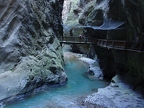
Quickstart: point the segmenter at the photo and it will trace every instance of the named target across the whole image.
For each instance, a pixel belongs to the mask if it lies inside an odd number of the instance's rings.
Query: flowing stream
[[[86,72],[89,66],[86,62],[85,64],[84,62],[77,59],[71,59],[73,60],[68,59],[70,60],[66,60],[65,71],[68,77],[68,82],[65,86],[57,87],[52,87],[45,90],[39,90],[39,92],[35,92],[33,93],[29,96],[25,98],[19,98],[17,102],[12,102],[9,104],[4,106],[4,108],[80,108],[79,105],[80,107],[79,101],[83,99],[84,99],[85,96],[92,93],[98,88],[104,87],[108,85],[110,83],[106,81],[93,80],[95,81],[90,80],[82,75]]]

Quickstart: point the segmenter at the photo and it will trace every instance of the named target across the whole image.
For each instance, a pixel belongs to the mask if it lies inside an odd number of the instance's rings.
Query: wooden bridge
[[[144,53],[144,43],[142,42],[135,42],[127,41],[113,40],[101,39],[93,38],[87,37],[89,38],[83,38],[71,36],[67,36],[63,37],[58,37],[58,38],[60,41],[60,43],[71,44],[91,44],[95,45],[109,49],[113,49],[122,50],[131,51]]]

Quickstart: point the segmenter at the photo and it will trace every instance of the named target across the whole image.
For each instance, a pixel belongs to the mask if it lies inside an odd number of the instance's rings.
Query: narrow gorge
[[[81,98],[75,108],[144,108],[144,102],[143,92],[144,88],[144,45],[144,1],[142,0],[84,0],[22,0],[0,0],[0,103],[5,103],[8,101],[13,100],[18,96],[33,93],[34,90],[45,85],[48,87],[55,85],[59,87],[65,87],[69,79],[65,72],[65,63],[63,51],[64,44],[60,43],[59,37],[64,37],[68,36],[75,37],[79,37],[80,34],[84,34],[87,38],[100,39],[109,41],[113,40],[113,42],[118,41],[130,42],[130,49],[133,49],[138,46],[141,47],[137,50],[130,50],[130,51],[111,48],[105,48],[97,45],[71,44],[72,51],[80,53],[94,60],[103,72],[97,77],[101,80],[106,79],[112,82],[106,87],[93,90],[94,93],[85,97]],[[95,70],[91,66],[87,72],[96,76]],[[63,108],[70,107],[66,105],[61,107]],[[71,103],[70,99],[65,102]],[[0,108],[5,107],[0,104]],[[61,98],[65,100],[65,97]],[[42,108],[49,107],[46,106]]]

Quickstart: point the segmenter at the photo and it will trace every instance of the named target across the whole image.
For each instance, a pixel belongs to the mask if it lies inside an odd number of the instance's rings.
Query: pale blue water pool
[[[78,60],[73,60],[75,61],[67,61],[65,67],[66,74],[68,75],[68,81],[67,85],[61,87],[57,87],[46,89],[48,90],[41,91],[38,93],[34,93],[29,96],[30,97],[24,98],[20,98],[19,101],[11,103],[11,104],[5,106],[4,108],[60,108],[57,106],[65,106],[65,108],[75,108],[74,102],[77,100],[77,97],[87,94],[92,93],[92,90],[98,88],[104,87],[108,85],[109,83],[109,82],[94,80],[96,81],[92,81],[83,76],[83,73],[87,71],[88,67],[88,64],[84,63],[83,62]]]

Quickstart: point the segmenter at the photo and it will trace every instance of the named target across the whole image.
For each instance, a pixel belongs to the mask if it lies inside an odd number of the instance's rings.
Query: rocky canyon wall
[[[63,0],[0,0],[0,58],[0,100],[20,94],[25,93],[44,84],[61,84],[67,81],[67,77],[64,72],[63,65],[63,58],[61,46],[56,36],[63,36],[62,20],[61,15],[62,17]]]
[[[64,0],[64,6],[62,14],[63,16],[64,33],[65,37],[66,36],[70,35],[69,34],[70,29],[74,30],[73,31],[73,35],[76,36],[81,33],[81,30],[75,27],[80,25],[79,22],[79,18],[85,9],[86,8],[90,5],[93,5],[93,0]]]
[[[108,49],[96,46],[93,45],[96,53],[97,55],[98,61],[104,74],[104,77],[107,78],[111,79],[111,81],[110,85],[104,88],[99,88],[97,92],[86,98],[84,104],[88,107],[101,107],[110,108],[114,107],[118,108],[127,107],[132,107],[136,108],[137,107],[141,108],[144,107],[143,100],[143,96],[141,96],[141,93],[143,94],[144,82],[144,54],[140,52],[127,51],[117,50]],[[113,30],[95,30],[90,28],[82,28],[80,29],[85,29],[87,35],[89,38],[89,36],[102,39],[117,40],[121,40],[137,42],[144,42],[144,33],[143,35],[144,29],[143,30],[144,22],[144,1],[142,0],[74,0],[72,1],[77,1],[77,3],[79,3],[75,9],[71,8],[72,10],[67,13],[70,21],[68,22],[71,22],[74,20],[69,18],[71,18],[69,14],[74,15],[76,14],[75,12],[77,12],[77,17],[76,16],[74,21],[78,19],[79,24],[87,26],[100,26],[105,23],[106,19],[108,19],[111,21],[121,21],[126,23],[120,27],[125,29]],[[131,47],[133,47],[137,44],[132,44]],[[141,99],[138,102],[137,99]],[[76,47],[72,48],[76,49]],[[144,46],[141,47],[144,48]]]
[[[103,24],[105,18],[118,21],[124,21],[126,22],[124,26],[126,27],[126,29],[120,30],[114,30],[102,31],[92,30],[88,30],[90,36],[97,37],[95,38],[100,38],[118,40],[123,40],[137,42],[144,42],[144,28],[143,30],[144,22],[144,4],[143,0],[136,0],[138,1],[130,0],[115,0],[117,1],[111,0],[96,0],[93,6],[94,6],[91,10],[87,10],[91,7],[89,6],[83,13],[79,18],[79,23],[86,25],[99,26]],[[104,70],[104,71],[108,70],[107,72],[106,73],[107,75],[112,73],[112,74],[111,78],[115,73],[122,75],[124,79],[131,83],[134,87],[135,88],[141,87],[143,83],[144,79],[144,70],[143,66],[144,62],[144,57],[143,53],[132,52],[115,50],[109,50],[97,47],[95,49],[97,53],[101,66]],[[124,76],[128,76],[125,79]],[[113,69],[111,70],[108,69]]]
[[[97,26],[101,26],[104,22],[105,24],[105,19],[108,19],[116,21],[122,21],[126,23],[121,27],[125,27],[125,29],[117,30],[100,30],[86,29],[89,37],[90,36],[97,38],[113,40],[123,40],[137,42],[144,42],[144,32],[143,28],[144,24],[144,14],[143,16],[144,10],[144,2],[141,0],[136,1],[130,0],[116,0],[118,1],[110,0],[77,0],[73,1],[71,0],[65,2],[69,3],[69,7],[67,13],[64,15],[67,15],[67,19],[66,17],[64,24],[71,24],[71,28],[73,26],[78,26],[72,23],[68,23],[78,21],[76,22],[82,25]],[[96,52],[99,59],[99,63],[100,63],[104,73],[106,77],[112,78],[116,73],[121,74],[125,74],[132,77],[129,79],[133,82],[130,82],[135,85],[135,86],[141,82],[142,81],[143,82],[144,69],[143,66],[144,63],[143,58],[144,58],[143,53],[132,52],[124,51],[109,50],[97,47],[95,47]],[[79,34],[79,32],[73,32],[78,34],[74,35],[75,36]],[[136,80],[131,80],[132,79],[138,79]]]

